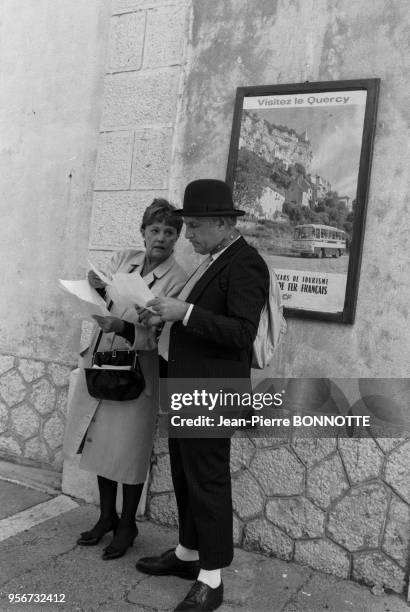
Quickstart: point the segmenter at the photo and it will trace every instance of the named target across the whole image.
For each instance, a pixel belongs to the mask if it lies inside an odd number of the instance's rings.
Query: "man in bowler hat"
[[[203,179],[190,182],[185,191],[183,209],[175,213],[183,216],[186,227],[186,237],[192,244],[195,252],[208,256],[191,277],[177,298],[156,298],[149,303],[165,325],[160,336],[158,348],[162,364],[162,371],[170,378],[234,378],[249,379],[253,344],[257,331],[261,312],[269,294],[269,273],[265,262],[255,249],[247,243],[236,228],[236,219],[245,212],[234,208],[231,192],[227,184],[222,181]],[[137,569],[148,574],[161,575],[175,575],[196,580],[186,597],[174,610],[215,610],[223,602],[223,584],[221,578],[221,568],[230,565],[233,555],[231,484],[230,475],[230,437],[224,438],[169,438],[171,470],[179,514],[179,542],[176,547],[156,557],[141,558],[137,563]]]

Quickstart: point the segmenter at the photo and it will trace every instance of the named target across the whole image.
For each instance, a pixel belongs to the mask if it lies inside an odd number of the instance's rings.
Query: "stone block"
[[[101,131],[151,127],[152,125],[161,126],[170,126],[174,124],[177,105],[180,74],[180,67],[174,67],[140,73],[130,72],[106,75],[101,126]]]
[[[233,508],[240,518],[244,520],[257,516],[262,512],[264,504],[264,497],[257,483],[248,471],[246,471],[241,473],[238,478],[233,479],[232,484],[232,496]]]
[[[70,374],[73,368],[72,366],[67,366],[62,364],[52,363],[48,367],[48,371],[50,375],[52,382],[57,386],[62,387],[67,385],[68,387]]]
[[[133,132],[114,132],[100,135],[95,180],[95,190],[125,190],[130,188],[133,141],[134,136]]]
[[[393,496],[388,513],[384,536],[382,546],[383,550],[392,558],[398,562],[405,570],[408,566],[410,554],[410,507],[395,496]]]
[[[182,63],[184,54],[185,35],[186,23],[186,11],[184,5],[178,5],[165,6],[147,12],[147,20],[144,53],[144,68],[150,68],[164,66],[169,66]]]
[[[248,467],[251,459],[255,451],[255,447],[249,438],[245,437],[233,437],[231,441],[231,449],[230,462],[231,472],[235,472],[241,469]]]
[[[112,14],[120,14],[128,12],[135,11],[148,8],[158,7],[165,4],[171,4],[175,5],[179,4],[186,5],[186,0],[112,0]]]
[[[339,497],[343,492],[349,489],[349,484],[346,477],[340,457],[336,455],[323,460],[313,468],[309,468],[307,474],[307,495],[312,501],[323,509],[326,509],[332,501]]]
[[[118,14],[139,9],[141,4],[141,0],[112,0],[112,14]]]
[[[240,545],[242,541],[243,528],[243,524],[238,517],[234,514],[233,517],[233,541],[235,546],[240,546]]]
[[[410,470],[410,440],[393,450],[388,458],[385,468],[384,480],[394,488],[397,492],[406,502],[410,503],[410,480],[409,476]]]
[[[0,433],[3,433],[8,428],[9,412],[8,408],[7,407],[4,403],[0,401]]]
[[[111,18],[111,26],[109,44],[108,69],[110,71],[137,70],[141,67],[144,42],[146,15],[145,11],[139,11],[139,12],[127,14]]]
[[[152,496],[149,503],[149,517],[154,521],[164,525],[177,526],[178,522],[178,514],[174,493],[169,493],[167,494],[163,494]]]
[[[258,449],[250,465],[250,470],[255,476],[267,495],[296,495],[304,492],[304,478],[305,468],[292,453],[289,449],[283,447],[275,449]]]
[[[355,439],[341,438],[339,441],[339,451],[343,460],[350,482],[355,484],[379,475],[384,457],[382,452],[373,439],[369,438],[361,438]]]
[[[136,133],[132,166],[132,170],[131,189],[166,189],[168,184],[172,139],[173,129],[153,130],[144,130]]]
[[[389,498],[387,491],[381,483],[368,483],[357,488],[351,489],[334,507],[329,514],[327,529],[329,534],[335,541],[351,551],[355,551],[365,548],[375,548],[379,546],[383,526],[385,521]]]
[[[389,438],[379,437],[375,439],[378,444],[381,448],[384,453],[387,454],[400,444],[405,441],[406,438],[394,437],[396,438]]]
[[[25,383],[19,373],[15,370],[11,370],[4,374],[0,378],[0,394],[3,399],[10,407],[20,402],[25,398],[27,390]]]
[[[43,362],[34,360],[26,359],[19,359],[18,364],[18,370],[22,375],[25,381],[30,383],[39,378],[44,374],[45,369],[45,365]]]
[[[41,415],[45,415],[51,412],[55,408],[56,391],[49,381],[44,378],[33,384],[29,399],[34,407]]]
[[[44,438],[47,444],[52,450],[56,450],[58,447],[62,446],[64,434],[64,422],[58,414],[53,414],[49,420],[45,423],[43,432],[44,434]]]
[[[22,456],[22,451],[17,441],[10,436],[0,436],[0,452],[8,456]]]
[[[309,538],[320,537],[324,535],[325,513],[320,510],[304,497],[296,497],[294,498],[277,498],[268,500],[266,507],[266,517],[275,525],[279,527],[289,535],[294,538]]]
[[[294,438],[292,445],[295,452],[301,460],[304,463],[309,467],[320,461],[327,456],[336,450],[337,442],[335,438],[317,438],[313,439],[299,438]]]
[[[56,408],[65,419],[65,417],[67,412],[68,390],[67,388],[58,391],[56,402]]]
[[[348,553],[332,542],[322,539],[318,540],[303,540],[295,542],[295,561],[304,565],[307,565],[317,570],[347,579],[350,573],[350,557]]]
[[[353,555],[353,571],[352,575],[353,579],[363,582],[370,586],[376,585],[388,588],[398,593],[403,593],[406,582],[406,573],[393,562],[380,552],[374,551]]]
[[[50,457],[46,446],[42,440],[38,437],[30,439],[26,444],[24,452],[24,456],[27,458],[32,459],[41,463],[50,463]]]
[[[90,236],[91,248],[101,247],[118,248],[138,245],[143,248],[143,243],[140,231],[140,226],[145,208],[150,204],[155,197],[166,197],[167,191],[158,191],[98,193],[95,194]]]
[[[12,356],[4,355],[0,355],[0,375],[4,373],[13,368],[14,364],[14,357]]]
[[[38,416],[30,406],[30,405],[25,402],[11,410],[11,428],[13,432],[25,439],[27,439],[39,433],[40,421]]]
[[[250,550],[256,550],[266,554],[273,555],[281,559],[288,561],[293,558],[293,542],[291,538],[286,535],[279,529],[269,521],[263,518],[259,518],[246,524],[244,531],[244,540],[243,544],[245,549]]]
[[[162,455],[155,458],[155,462],[152,467],[151,475],[150,492],[153,493],[169,492],[173,490],[173,486],[171,476],[169,455]]]

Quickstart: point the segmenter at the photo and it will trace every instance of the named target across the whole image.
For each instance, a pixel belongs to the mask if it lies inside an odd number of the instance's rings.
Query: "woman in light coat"
[[[135,516],[149,466],[158,408],[158,358],[154,331],[138,323],[138,310],[120,308],[113,303],[110,317],[95,317],[104,333],[98,351],[129,348],[125,337],[134,341],[134,345],[148,350],[139,350],[139,359],[145,380],[145,388],[138,399],[129,401],[98,400],[88,395],[84,367],[90,367],[93,349],[98,333],[94,334],[93,342],[82,357],[71,399],[64,446],[65,454],[69,457],[81,452],[80,468],[97,474],[100,497],[100,517],[92,529],[82,533],[78,541],[80,545],[96,545],[105,533],[114,531],[113,541],[104,549],[103,560],[121,557],[137,536]],[[172,253],[183,223],[171,214],[174,209],[166,200],[156,199],[145,211],[141,227],[146,247],[145,251],[128,249],[115,254],[110,263],[108,272],[140,273],[155,296],[177,296],[186,280],[186,273],[176,262]],[[123,483],[123,505],[120,519],[116,512],[117,482]],[[105,285],[97,275],[90,271],[88,280],[100,293],[105,292]]]

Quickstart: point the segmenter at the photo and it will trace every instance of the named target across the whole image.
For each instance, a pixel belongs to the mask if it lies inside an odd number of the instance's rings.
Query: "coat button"
[[[86,439],[87,442],[92,442],[92,439],[88,437]]]

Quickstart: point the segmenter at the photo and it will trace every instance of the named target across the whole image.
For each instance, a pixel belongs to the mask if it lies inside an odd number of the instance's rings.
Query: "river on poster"
[[[234,194],[236,205],[247,213],[239,222],[239,228],[248,241],[255,246],[277,273],[282,293],[284,307],[334,313],[343,311],[358,178],[366,99],[366,91],[354,90],[282,95],[250,96],[244,97],[241,118],[237,163],[235,171]]]

